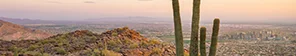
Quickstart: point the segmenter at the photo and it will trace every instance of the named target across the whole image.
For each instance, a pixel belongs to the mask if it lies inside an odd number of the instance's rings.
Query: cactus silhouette
[[[198,48],[198,37],[199,33],[197,32],[199,32],[199,28],[200,14],[200,0],[193,0],[193,7],[192,22],[191,36],[191,40],[190,43],[191,41],[190,46],[190,56],[198,56],[199,55]]]
[[[190,56],[199,56],[199,51],[198,47],[199,43],[198,44],[199,37],[198,39],[199,34],[199,30],[200,14],[200,6],[201,0],[194,0],[193,3],[193,10],[192,21],[192,25],[190,45]],[[184,56],[183,38],[182,29],[181,18],[180,16],[179,1],[177,0],[172,0],[173,9],[174,21],[175,34],[176,48],[176,56]],[[217,17],[214,21],[213,28],[211,43],[209,56],[215,56],[216,54],[217,42],[218,32],[219,34],[220,21]],[[200,45],[200,50],[201,56],[206,56],[206,44],[205,46],[206,40],[206,29],[205,27],[201,27],[200,32],[200,36],[201,40]]]
[[[206,27],[201,27],[200,30],[200,50],[201,56],[206,56]]]
[[[216,54],[217,42],[217,38],[219,33],[220,21],[218,18],[214,19],[213,25],[213,29],[211,43],[209,56],[215,56]]]
[[[220,21],[217,17],[214,21],[213,28],[212,36],[210,50],[209,56],[215,56],[216,54],[217,42],[218,32],[219,34]],[[199,45],[200,49],[200,52],[201,56],[206,56],[207,52],[206,54],[206,27],[201,27],[200,30],[200,47]],[[194,52],[190,51],[193,52],[189,55],[192,56],[199,56],[199,53],[198,52]],[[193,42],[191,43],[195,43],[197,42]],[[195,49],[196,50],[198,47],[195,48]],[[191,45],[190,47],[192,47]],[[192,49],[194,49],[193,47]],[[193,54],[195,55],[192,55]]]
[[[176,46],[176,56],[184,56],[184,53],[183,40],[182,30],[181,19],[180,15],[179,2],[178,0],[172,0],[173,9],[174,21],[175,34]]]

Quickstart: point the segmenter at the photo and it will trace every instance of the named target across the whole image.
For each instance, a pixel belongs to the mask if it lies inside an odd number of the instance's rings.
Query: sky
[[[46,20],[76,20],[95,19],[113,17],[129,17],[138,16],[165,19],[171,20],[173,16],[172,11],[171,0],[0,0],[0,17],[21,18],[37,19]],[[201,9],[201,21],[210,21],[215,18],[219,18],[225,22],[277,22],[290,23],[296,20],[296,0],[202,0]],[[182,20],[191,20],[192,10],[192,0],[179,0],[180,4]]]

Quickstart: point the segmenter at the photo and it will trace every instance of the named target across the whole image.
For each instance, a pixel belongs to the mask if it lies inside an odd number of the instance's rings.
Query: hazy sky
[[[172,13],[171,0],[0,0],[0,17],[23,18],[37,19],[56,20],[80,20],[94,18],[117,17],[137,16],[150,17],[167,19],[171,19]],[[207,21],[211,20],[216,17],[220,18],[224,21],[229,21],[234,22],[232,21],[244,22],[248,21],[249,22],[273,21],[284,22],[289,22],[296,21],[296,0],[202,0],[201,15],[202,21]],[[191,18],[192,4],[192,0],[180,0],[182,19],[185,20],[190,20]]]

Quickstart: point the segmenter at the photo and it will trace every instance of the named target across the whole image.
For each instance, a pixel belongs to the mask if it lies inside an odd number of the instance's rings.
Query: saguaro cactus
[[[206,56],[206,27],[201,27],[200,30],[200,50],[201,56]]]
[[[181,20],[179,6],[179,1],[177,0],[172,0],[173,9],[174,19],[174,23],[175,33],[176,47],[176,56],[184,56],[184,51],[183,42],[183,38],[182,29]]]
[[[220,20],[217,18],[214,20],[213,29],[212,35],[211,44],[209,56],[215,56],[216,54],[217,42],[218,32],[219,34]]]
[[[215,56],[216,54],[217,40],[218,35],[219,31],[220,21],[217,17],[214,21],[213,30],[212,34],[212,38],[211,43],[209,56]],[[206,27],[201,27],[200,30],[200,47],[199,45],[200,49],[200,52],[201,56],[206,56]],[[191,53],[191,56],[199,56],[198,52],[194,52],[192,53],[197,55],[192,55]],[[196,49],[199,47],[195,48]],[[190,47],[192,47],[191,45]]]
[[[199,32],[199,28],[200,14],[200,0],[193,0],[193,8],[192,23],[191,38],[191,39],[190,43],[191,41],[190,46],[190,56],[198,56],[199,55],[198,48],[198,37],[199,33],[197,32]]]

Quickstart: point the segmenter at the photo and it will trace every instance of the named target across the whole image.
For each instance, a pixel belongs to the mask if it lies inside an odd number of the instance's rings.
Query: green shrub
[[[13,56],[14,55],[15,56],[19,56],[19,53],[18,52],[14,52]]]
[[[57,48],[54,48],[54,49],[57,53],[58,54],[64,55],[68,53],[67,52],[64,48],[55,47]]]
[[[92,56],[99,56],[100,54],[100,50],[98,49],[94,49],[91,55]]]
[[[134,44],[130,44],[129,47],[130,48],[136,48],[140,45],[137,43],[132,43]]]
[[[123,42],[124,44],[128,44],[133,43],[132,40],[125,38],[124,38]]]
[[[141,44],[141,46],[148,47],[146,46],[150,46],[150,43],[146,42],[147,41],[142,41]]]
[[[159,48],[153,48],[152,51],[152,53],[157,54],[159,54],[159,56],[162,52],[163,51]]]
[[[61,46],[65,45],[63,44],[65,43],[59,43],[56,45]]]
[[[10,51],[17,52],[17,53],[22,49],[15,47],[17,46],[12,46],[7,49]]]
[[[113,40],[109,40],[108,43],[108,45],[114,46],[118,44]]]
[[[31,51],[32,51],[38,48],[40,46],[36,45],[32,45],[26,50]]]
[[[116,53],[116,52],[104,49],[104,50],[101,51],[102,56],[120,56],[120,54]]]
[[[67,43],[69,41],[67,39],[60,37],[58,39],[57,37],[57,42],[60,43]]]
[[[23,54],[27,54],[35,56],[42,56],[42,53],[33,51],[28,51]]]
[[[98,42],[97,46],[100,47],[104,47],[104,44],[99,42]]]
[[[118,46],[118,44],[122,44],[121,40],[117,39],[112,39],[114,40],[109,40],[108,43],[108,45],[113,46]]]
[[[118,33],[116,32],[112,32],[112,36],[118,36]]]
[[[93,52],[98,53],[100,53],[99,49],[94,49]]]
[[[295,43],[296,43],[296,40],[293,40],[290,42]]]
[[[58,42],[56,40],[52,39],[47,39],[49,40],[44,40],[41,42],[42,44],[53,43]]]
[[[90,50],[83,50],[83,52],[79,55],[82,56],[99,56],[94,54],[97,54]]]
[[[42,56],[51,56],[51,55],[47,53],[43,53]]]
[[[160,44],[160,41],[156,39],[152,39],[148,41],[150,42],[148,43],[153,44]]]
[[[118,52],[121,51],[121,48],[117,47],[113,49],[115,50],[114,51]]]

